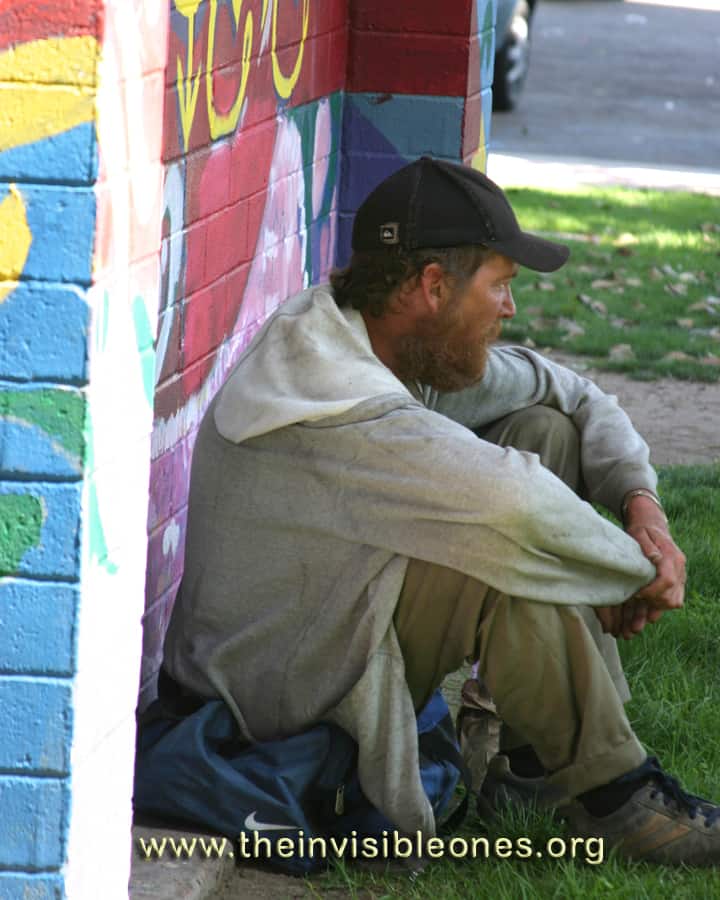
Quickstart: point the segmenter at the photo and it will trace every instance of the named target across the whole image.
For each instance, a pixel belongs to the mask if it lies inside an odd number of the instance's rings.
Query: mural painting
[[[288,296],[327,277],[334,258],[347,13],[342,2],[260,0],[256,2],[175,0],[171,9],[165,107],[165,175],[161,301],[158,333],[149,530],[147,604],[144,638],[143,685],[150,685],[159,665],[162,639],[181,572],[189,469],[194,437],[202,414],[241,351],[269,315]]]

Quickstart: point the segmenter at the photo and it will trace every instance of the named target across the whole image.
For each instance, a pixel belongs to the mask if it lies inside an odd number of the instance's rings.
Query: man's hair
[[[425,248],[407,251],[397,246],[362,252],[354,252],[347,267],[330,272],[330,281],[336,302],[341,307],[352,307],[376,317],[382,316],[392,295],[410,280],[418,280],[426,266],[432,263],[440,263],[444,272],[452,281],[455,288],[461,288],[495,251],[483,245],[464,245],[459,247],[441,248]]]

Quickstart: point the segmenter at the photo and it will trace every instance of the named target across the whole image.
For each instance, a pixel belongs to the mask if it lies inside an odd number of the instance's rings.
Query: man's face
[[[517,264],[504,255],[493,254],[463,286],[453,288],[449,281],[445,286],[446,299],[436,313],[429,315],[419,323],[416,333],[403,339],[398,356],[404,380],[416,379],[441,391],[457,391],[469,386],[481,378],[485,370],[490,346],[500,333],[502,319],[514,317],[515,309],[510,284],[518,269]]]

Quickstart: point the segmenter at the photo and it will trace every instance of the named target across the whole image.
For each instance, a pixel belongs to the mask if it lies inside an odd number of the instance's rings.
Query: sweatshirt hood
[[[357,310],[339,310],[328,286],[309,288],[279,307],[244,351],[218,396],[214,411],[215,426],[224,438],[237,443],[300,422],[310,422],[344,414],[357,405],[379,396],[400,395],[408,399],[414,399],[406,387],[374,354],[362,316]]]

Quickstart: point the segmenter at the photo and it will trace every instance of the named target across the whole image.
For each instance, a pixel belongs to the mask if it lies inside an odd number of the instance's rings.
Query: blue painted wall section
[[[79,597],[81,493],[85,454],[89,316],[87,289],[91,283],[96,219],[95,182],[98,172],[94,93],[98,21],[96,0],[38,3],[33,0],[7,0],[0,4],[0,65],[3,103],[0,112],[0,723],[0,894],[1,900],[58,900],[65,896],[63,877],[70,816],[73,676],[76,670],[76,627]]]

